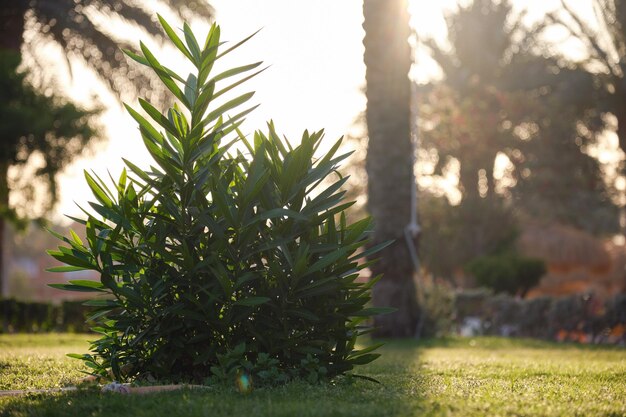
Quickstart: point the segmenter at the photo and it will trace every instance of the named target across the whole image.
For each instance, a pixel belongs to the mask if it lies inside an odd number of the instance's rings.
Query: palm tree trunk
[[[377,317],[375,321],[376,330],[374,335],[378,337],[410,337],[416,334],[417,320],[419,315],[414,278],[414,268],[404,235],[404,231],[411,218],[411,212],[414,208],[412,190],[416,186],[413,174],[413,149],[411,141],[411,115],[410,100],[411,86],[408,75],[412,60],[408,39],[410,34],[408,13],[406,0],[365,0],[363,9],[365,37],[366,92],[367,102],[366,118],[369,138],[366,165],[368,180],[368,208],[375,221],[375,227],[372,245],[393,239],[395,242],[379,254],[380,260],[371,268],[373,277],[384,273],[384,278],[373,288],[373,305],[378,306],[395,307],[398,311],[392,314]]]

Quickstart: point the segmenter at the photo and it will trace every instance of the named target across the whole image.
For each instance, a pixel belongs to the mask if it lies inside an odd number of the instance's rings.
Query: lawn
[[[258,389],[245,396],[229,388],[213,388],[144,395],[101,394],[97,391],[36,394],[20,397],[0,397],[0,416],[212,416],[487,416],[626,416],[626,349],[587,346],[561,345],[535,341],[491,338],[433,340],[420,343],[413,341],[389,342],[384,349],[382,358],[358,371],[376,378],[381,384],[360,380],[352,381],[342,380],[333,385],[310,385],[303,383],[293,383],[283,387]],[[63,356],[68,352],[85,352],[87,335],[0,335],[0,390],[60,387],[80,381],[80,362]]]

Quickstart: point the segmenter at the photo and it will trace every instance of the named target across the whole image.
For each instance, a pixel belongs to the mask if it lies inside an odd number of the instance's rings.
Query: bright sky
[[[217,21],[222,26],[222,40],[236,41],[263,27],[259,34],[232,56],[237,59],[223,64],[248,63],[261,60],[272,66],[248,84],[247,88],[257,92],[253,100],[262,105],[247,119],[244,130],[248,132],[265,127],[265,121],[273,118],[278,130],[297,141],[304,129],[315,130],[324,128],[329,142],[349,132],[356,118],[366,106],[363,92],[365,73],[363,58],[362,0],[321,0],[311,1],[275,0],[210,0],[217,12]],[[150,161],[132,119],[122,111],[111,94],[101,87],[84,88],[96,84],[79,65],[75,65],[71,93],[76,99],[86,101],[95,93],[108,108],[102,119],[107,128],[108,141],[91,157],[81,160],[69,167],[61,177],[61,199],[57,212],[65,214],[78,214],[74,201],[84,205],[92,198],[83,176],[83,169],[92,169],[105,177],[107,169],[117,178],[123,166],[121,156],[144,166]],[[429,1],[425,0],[413,0],[411,4],[412,24],[422,34],[442,38],[446,35],[442,12],[456,3],[452,0]],[[529,9],[529,19],[537,20],[547,11],[557,8],[558,0],[528,1],[516,1]],[[414,67],[413,77],[423,81],[436,74],[436,67],[424,60]],[[202,31],[205,26],[197,23],[193,28]],[[169,54],[161,55],[168,62]]]

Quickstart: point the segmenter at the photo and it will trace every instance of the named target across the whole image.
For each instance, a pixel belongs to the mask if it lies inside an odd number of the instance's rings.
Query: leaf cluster
[[[143,43],[139,54],[128,51],[129,57],[153,70],[179,102],[163,114],[145,99],[138,100],[145,115],[127,105],[128,111],[137,122],[145,145],[156,163],[145,171],[126,159],[126,168],[112,187],[94,173],[84,173],[95,199],[84,219],[75,219],[85,226],[86,243],[72,231],[69,237],[58,235],[66,244],[49,254],[67,265],[55,271],[96,270],[101,281],[73,281],[53,286],[67,290],[91,292],[98,296],[86,303],[96,308],[91,318],[102,337],[91,344],[92,354],[78,355],[96,375],[106,376],[110,369],[116,379],[151,378],[173,381],[203,382],[210,377],[226,378],[244,370],[260,380],[280,381],[283,375],[311,379],[341,375],[376,358],[375,346],[356,350],[357,337],[368,332],[367,319],[385,309],[366,308],[374,281],[358,282],[359,271],[369,265],[358,260],[381,249],[376,247],[361,252],[371,228],[370,218],[349,225],[344,212],[352,203],[344,203],[341,188],[348,179],[337,176],[327,187],[325,181],[349,154],[337,155],[342,139],[317,158],[324,132],[304,133],[298,147],[278,135],[271,121],[266,132],[256,131],[251,141],[238,128],[254,106],[240,110],[254,93],[244,93],[216,104],[218,98],[259,73],[260,62],[212,74],[214,62],[250,38],[222,51],[219,26],[213,24],[204,42],[200,43],[185,23],[182,37],[160,17],[161,24],[172,42],[196,68],[185,79],[160,63]]]

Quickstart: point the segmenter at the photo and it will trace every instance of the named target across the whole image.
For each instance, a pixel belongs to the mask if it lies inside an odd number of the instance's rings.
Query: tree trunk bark
[[[23,35],[25,23],[25,15],[28,8],[28,1],[24,0],[9,1],[0,7],[0,51],[4,50],[8,50],[20,53],[23,40]],[[3,157],[0,161],[0,298],[7,296],[8,281],[5,275],[4,250],[6,222],[6,218],[9,208],[8,169],[11,162]]]
[[[366,116],[369,140],[366,164],[368,179],[368,208],[375,221],[372,245],[394,239],[393,244],[377,255],[380,259],[371,269],[373,277],[384,273],[383,279],[373,288],[373,306],[397,308],[397,312],[375,318],[375,337],[415,337],[419,312],[414,277],[415,272],[403,231],[411,219],[411,211],[416,209],[412,191],[416,186],[413,174],[413,148],[411,140],[411,85],[408,76],[412,60],[408,39],[410,35],[408,10],[406,0],[365,0],[363,9],[365,37],[366,92],[367,104]]]
[[[8,293],[8,278],[5,273],[5,243],[6,223],[6,219],[9,209],[9,200],[8,173],[9,163],[6,161],[0,161],[0,299],[6,297]]]

